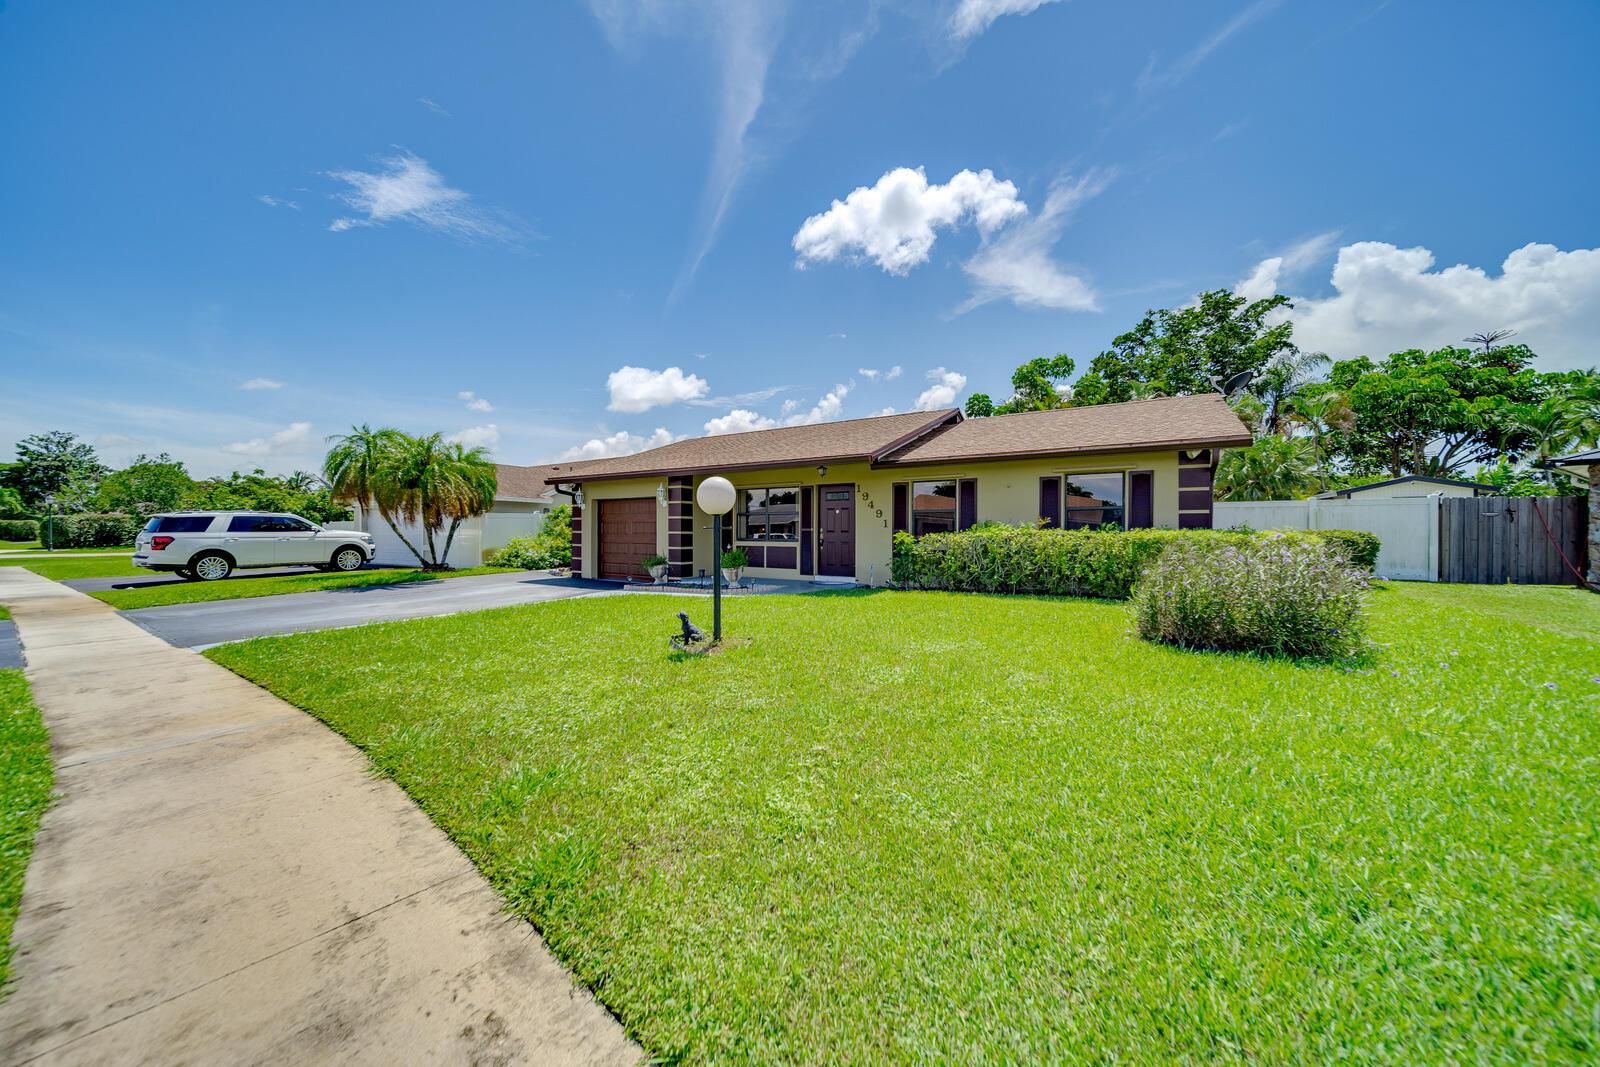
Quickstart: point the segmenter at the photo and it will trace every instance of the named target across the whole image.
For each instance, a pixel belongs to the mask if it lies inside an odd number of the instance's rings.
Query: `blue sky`
[[[315,466],[325,437],[359,421],[463,436],[513,463],[628,450],[681,435],[957,402],[974,389],[1003,394],[1011,367],[1032,356],[1067,351],[1083,366],[1148,307],[1179,305],[1205,287],[1293,295],[1301,343],[1337,356],[1451,342],[1475,330],[1515,326],[1551,367],[1600,363],[1600,216],[1593,204],[1600,120],[1600,4],[1220,2],[978,0],[425,5],[357,4],[67,3],[5,0],[0,22],[0,451],[28,432],[68,428],[95,442],[110,462],[167,449],[200,473]]]

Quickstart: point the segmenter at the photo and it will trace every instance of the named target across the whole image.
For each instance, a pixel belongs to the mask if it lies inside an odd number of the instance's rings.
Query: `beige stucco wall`
[[[872,469],[867,463],[830,465],[824,478],[812,467],[724,473],[737,488],[753,488],[853,484],[856,488],[856,569],[859,582],[880,585],[888,581],[892,539],[892,486],[897,482],[976,478],[978,520],[1029,524],[1038,518],[1039,478],[1051,475],[1148,470],[1153,472],[1154,523],[1158,528],[1178,526],[1178,453],[1168,451],[1109,455]],[[594,577],[598,566],[599,500],[654,496],[664,477],[584,484],[586,501],[582,526],[584,577]],[[710,571],[714,560],[710,517],[695,507],[693,572]],[[657,552],[667,555],[667,509],[657,509]],[[751,568],[748,573],[756,577],[799,577],[798,568]],[[695,485],[712,473],[695,477]]]

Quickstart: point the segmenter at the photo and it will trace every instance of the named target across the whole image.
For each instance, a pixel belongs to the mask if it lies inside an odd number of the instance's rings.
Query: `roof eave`
[[[1238,436],[1194,439],[1187,438],[1109,446],[1096,446],[1067,449],[1052,448],[940,457],[890,459],[872,464],[876,468],[889,468],[955,464],[970,462],[995,462],[1009,460],[1043,458],[1059,456],[1120,454],[1181,449],[1244,447],[1253,443],[1253,438],[1246,434]]]

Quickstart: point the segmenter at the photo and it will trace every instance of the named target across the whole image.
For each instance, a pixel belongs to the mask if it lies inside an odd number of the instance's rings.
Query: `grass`
[[[129,557],[104,557],[59,555],[51,558],[20,558],[0,556],[0,567],[10,566],[21,567],[55,580],[63,580],[94,577],[120,577],[149,576],[153,572],[132,566]]]
[[[89,554],[124,553],[131,554],[134,550],[133,546],[121,546],[90,548],[57,548],[53,550],[53,555],[74,554]],[[43,544],[39,542],[0,542],[0,549],[11,551],[45,551]]]
[[[638,596],[576,600],[224,645],[206,654],[324,719],[412,795],[652,1054],[699,1062],[1310,1060],[1592,1062],[1600,1052],[1600,655],[1585,635],[1600,626],[1600,599],[1575,590],[1491,590],[1385,585],[1372,595],[1373,660],[1353,668],[1179,651],[1131,638],[1123,604],[913,592],[735,599],[725,604],[728,633],[750,641],[715,657],[670,658],[666,641],[683,606],[704,626],[710,605]],[[1557,631],[1521,617],[1549,610],[1565,621]]]
[[[39,821],[50,799],[53,777],[48,738],[37,707],[33,703],[22,670],[0,670],[0,996],[4,993],[12,952],[10,938],[21,900],[24,878]]]
[[[215,582],[176,582],[154,586],[91,592],[90,595],[121,609],[126,609],[267,596],[332,589],[389,585],[503,572],[508,568],[478,567],[445,572],[426,572],[414,569],[386,569],[339,573],[308,572],[249,578],[249,572],[243,572],[241,577]]]

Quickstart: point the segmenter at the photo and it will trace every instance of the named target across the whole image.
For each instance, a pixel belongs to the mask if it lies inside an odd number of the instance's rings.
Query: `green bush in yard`
[[[53,520],[52,541],[55,548],[67,548],[118,547],[132,545],[143,524],[137,517],[119,513],[83,513],[58,516]]]
[[[1140,637],[1192,649],[1253,652],[1294,657],[1334,658],[1356,654],[1364,648],[1364,603],[1368,586],[1367,573],[1351,565],[1343,549],[1329,542],[1281,532],[1247,540],[1191,539],[1172,545],[1149,567],[1137,585],[1132,604]]]
[[[1351,565],[1362,569],[1370,573],[1375,570],[1382,541],[1375,535],[1367,531],[1351,530],[1318,530],[1316,536],[1341,552]]]
[[[0,519],[0,541],[29,542],[39,540],[39,525],[35,520],[27,519]]]
[[[1376,557],[1377,539],[1355,531],[1258,533],[1210,530],[1067,530],[985,523],[961,532],[930,534],[917,539],[905,531],[895,535],[891,567],[891,580],[905,588],[972,592],[1082,596],[1112,599],[1128,599],[1141,574],[1173,546],[1197,541],[1210,545],[1248,545],[1270,537],[1321,546],[1337,540],[1328,533],[1372,539],[1371,556]]]
[[[513,538],[503,547],[486,555],[485,564],[492,566],[513,567],[531,570],[560,568],[570,566],[571,560],[571,539],[555,538],[542,533],[538,535]]]

